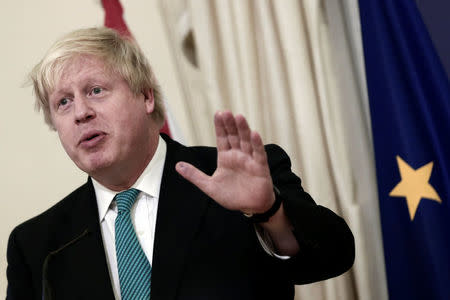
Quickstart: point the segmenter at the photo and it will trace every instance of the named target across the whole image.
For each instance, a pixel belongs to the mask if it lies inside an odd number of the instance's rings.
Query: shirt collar
[[[159,199],[160,188],[164,166],[167,148],[166,143],[160,136],[159,138],[158,145],[154,155],[140,176],[132,186],[132,188],[135,188],[154,198]],[[92,181],[94,188],[98,207],[100,223],[102,222],[108,210],[111,206],[113,200],[117,192],[109,189],[101,184],[92,177]]]

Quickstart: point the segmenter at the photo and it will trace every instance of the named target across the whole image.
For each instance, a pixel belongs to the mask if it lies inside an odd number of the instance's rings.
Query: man
[[[322,280],[339,275],[350,268],[354,259],[354,243],[352,234],[343,220],[328,209],[318,206],[302,188],[298,177],[291,172],[289,158],[277,145],[264,146],[258,133],[251,131],[244,117],[226,112],[216,113],[214,120],[218,149],[206,147],[185,147],[158,133],[165,118],[159,90],[149,65],[138,46],[107,28],[93,28],[75,31],[62,38],[53,46],[31,74],[38,106],[43,109],[46,122],[56,130],[66,152],[79,168],[89,174],[89,181],[47,211],[15,228],[11,234],[8,246],[8,299],[206,299],[293,299],[293,285]]]

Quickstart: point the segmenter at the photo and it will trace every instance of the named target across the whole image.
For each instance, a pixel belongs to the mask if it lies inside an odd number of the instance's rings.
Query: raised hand
[[[251,131],[245,118],[241,115],[233,116],[232,112],[216,112],[214,120],[218,152],[217,163],[217,168],[212,176],[207,175],[195,167],[185,162],[180,162],[176,165],[176,169],[183,177],[191,182],[222,206],[231,210],[237,210],[247,213],[263,213],[271,207],[275,198],[266,155],[260,135],[256,131]]]

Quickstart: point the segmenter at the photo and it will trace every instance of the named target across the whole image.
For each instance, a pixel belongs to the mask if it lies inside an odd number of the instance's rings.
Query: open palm
[[[261,213],[266,211],[272,206],[274,199],[273,188],[267,161],[266,153],[261,139],[258,133],[250,130],[246,120],[242,115],[233,116],[232,112],[217,112],[214,121],[216,134],[218,155],[217,160],[217,168],[211,177],[189,164],[184,162],[177,163],[176,169],[182,176],[191,182],[222,206],[231,210],[239,210],[246,213]]]

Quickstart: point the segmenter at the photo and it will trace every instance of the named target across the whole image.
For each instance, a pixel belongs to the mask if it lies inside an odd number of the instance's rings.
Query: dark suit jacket
[[[211,175],[216,167],[216,149],[206,147],[185,147],[165,137],[167,144],[167,153],[161,187],[156,226],[152,271],[152,281],[151,296],[153,300],[200,299],[293,299],[295,284],[302,284],[334,277],[346,271],[352,266],[354,258],[354,241],[350,230],[342,219],[326,208],[316,205],[309,195],[302,189],[300,179],[291,172],[289,158],[282,149],[274,145],[266,146],[273,181],[285,199],[284,206],[287,214],[295,228],[294,232],[301,248],[299,254],[285,261],[267,255],[258,242],[253,225],[239,212],[224,209],[190,183],[177,174],[174,167],[177,162],[183,160],[191,163]],[[7,299],[42,299],[43,292],[47,299],[114,299],[100,228],[94,189],[90,180],[47,211],[15,228],[10,236],[8,247],[8,282]]]

